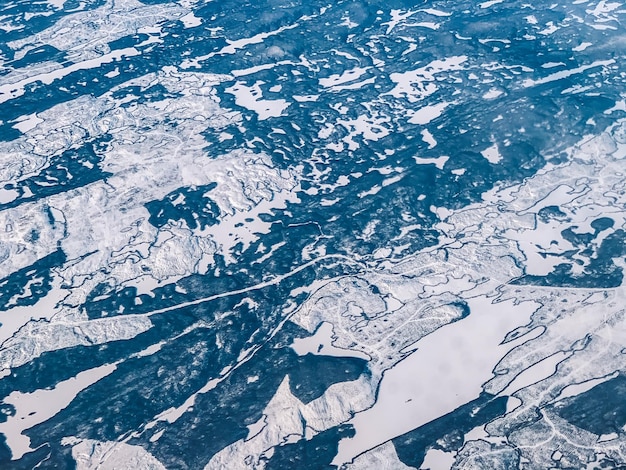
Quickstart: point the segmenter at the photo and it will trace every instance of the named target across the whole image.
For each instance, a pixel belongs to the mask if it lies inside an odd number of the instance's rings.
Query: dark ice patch
[[[605,382],[599,384],[589,390],[574,397],[564,399],[551,407],[557,414],[573,425],[598,435],[614,433],[623,433],[623,427],[626,423],[626,376],[619,374],[618,376]]]
[[[563,231],[562,235],[578,248],[570,256],[577,252],[589,258],[589,262],[581,274],[574,273],[572,263],[562,263],[556,266],[552,272],[544,276],[536,275],[525,275],[510,282],[514,285],[531,285],[557,287],[586,288],[614,288],[620,286],[623,280],[623,270],[613,262],[613,258],[620,258],[626,256],[626,232],[620,229],[608,235],[594,251],[594,247],[591,243],[600,232],[609,227],[609,221],[603,218],[597,219],[593,234],[578,234],[569,229]]]
[[[71,448],[63,447],[59,448],[58,458],[53,462],[49,461],[50,453],[50,449],[46,446],[42,446],[27,454],[18,460],[11,460],[10,450],[7,448],[9,455],[7,456],[5,452],[1,452],[0,463],[1,470],[30,470],[39,469],[76,470],[76,463],[71,454]],[[1,434],[0,438],[5,438]]]
[[[294,443],[278,446],[273,448],[273,455],[267,461],[265,470],[280,470],[287,469],[310,470],[323,470],[337,468],[330,465],[336,455],[338,450],[339,441],[345,438],[350,438],[354,436],[355,432],[351,425],[341,425],[321,432],[317,434],[309,440],[301,439]]]
[[[163,199],[149,202],[144,205],[150,214],[149,222],[156,228],[160,228],[171,221],[184,221],[191,230],[195,229],[199,226],[202,231],[206,227],[219,223],[220,210],[218,206],[207,194],[218,185],[216,183],[208,183],[210,184],[200,186],[180,188],[166,195]]]
[[[234,362],[248,340],[259,326],[254,321],[234,322],[228,316],[212,328],[202,326],[166,341],[159,351],[151,355],[129,358],[118,364],[115,371],[79,393],[69,406],[49,420],[26,431],[34,447],[46,444],[51,448],[51,462],[56,464],[63,456],[60,440],[67,435],[103,441],[116,440],[127,433],[139,429],[168,408],[181,406],[187,398],[201,388],[212,378],[216,377],[225,366]],[[220,349],[218,335],[223,339],[225,347]]]
[[[392,440],[399,459],[405,464],[412,467],[420,468],[429,448],[438,448],[448,452],[460,449],[464,443],[463,436],[472,429],[485,424],[506,412],[507,397],[497,397],[483,391],[478,398],[465,404],[453,411]]]
[[[2,434],[0,434],[0,464],[4,465],[5,464],[9,461],[10,461],[12,455],[10,449],[7,445],[6,441],[6,437]]]
[[[614,226],[614,220],[608,217],[601,217],[596,219],[589,224],[594,229],[594,233],[597,234]]]
[[[71,352],[75,362],[84,356],[94,367],[106,357],[109,364],[115,357],[123,356],[115,371],[81,392],[68,407],[49,420],[26,431],[34,447],[46,444],[50,451],[49,462],[59,466],[67,453],[58,443],[66,435],[105,441],[114,440],[142,426],[167,409],[178,406],[226,367],[235,363],[240,352],[256,345],[264,345],[252,359],[242,364],[212,390],[197,396],[193,408],[188,410],[173,424],[161,423],[152,431],[134,439],[130,443],[144,446],[168,467],[201,469],[213,455],[228,445],[247,436],[248,426],[259,420],[265,407],[287,375],[291,376],[293,393],[307,402],[318,397],[333,383],[355,379],[366,370],[366,362],[357,358],[298,357],[290,346],[294,338],[308,336],[308,332],[288,322],[276,336],[266,344],[268,331],[279,318],[280,308],[265,302],[266,308],[256,311],[248,310],[242,296],[232,296],[156,315],[154,321],[164,317],[174,320],[182,316],[201,321],[197,328],[182,334],[175,335],[184,325],[178,325],[170,335],[165,334],[167,324],[157,332],[137,337],[143,347],[148,343],[153,344],[161,338],[166,340],[160,350],[151,355],[129,358],[138,349],[135,340],[104,345],[91,349],[99,359],[93,360],[78,347]],[[16,370],[9,378],[6,392],[19,387],[32,388],[25,373],[37,371],[30,364]],[[62,361],[66,355],[55,351],[33,362],[43,367],[52,360],[57,360],[47,374],[66,377]],[[162,429],[166,431],[156,443],[149,442],[150,435]],[[37,380],[37,386],[53,383],[49,380]],[[262,296],[272,294],[266,291],[255,299],[262,302]],[[76,369],[69,363],[69,369],[84,370],[85,364]],[[254,376],[259,377],[254,382],[248,379]],[[323,366],[326,374],[318,372]]]
[[[299,400],[306,404],[322,396],[328,388],[335,383],[355,380],[362,374],[367,372],[367,361],[353,357],[338,357],[308,354],[304,356],[295,358],[293,369],[289,374],[291,391]]]
[[[36,261],[31,265],[14,272],[0,281],[0,311],[9,309],[18,306],[28,306],[36,304],[40,299],[46,296],[51,289],[52,275],[52,270],[63,265],[66,260],[66,254],[60,249],[57,250],[46,256]]]
[[[4,398],[14,391],[25,393],[31,393],[40,389],[53,388],[60,382],[67,380],[83,371],[120,361],[153,345],[179,335],[188,327],[198,320],[198,313],[196,309],[188,308],[156,316],[151,319],[153,327],[129,340],[110,341],[105,344],[89,345],[85,346],[81,345],[44,352],[38,357],[20,366],[11,369],[11,374],[0,379],[0,398]]]
[[[159,101],[170,98],[178,98],[183,95],[179,93],[173,93],[168,90],[163,85],[156,83],[148,87],[144,87],[137,85],[129,86],[118,89],[110,95],[114,98],[126,101],[120,107],[127,107],[131,105],[149,103]],[[147,37],[137,39],[139,42],[147,40],[149,38]],[[135,99],[129,100],[130,97],[135,97]]]
[[[559,220],[563,220],[567,219],[567,215],[557,206],[552,205],[550,206],[546,206],[541,208],[537,213],[538,218],[544,223],[548,223],[549,221],[554,219]]]
[[[35,175],[14,183],[5,184],[4,189],[17,191],[19,196],[11,202],[0,204],[0,210],[15,207],[27,202],[34,201],[82,187],[110,176],[112,173],[104,172],[99,166],[103,158],[101,154],[103,147],[111,139],[110,135],[87,142],[77,149],[72,148],[56,156],[51,157],[48,164]]]
[[[330,358],[329,361],[336,361],[336,365],[329,368],[320,385],[317,381],[321,376],[315,372],[321,364],[314,360],[302,361],[289,346],[295,337],[308,336],[307,332],[288,322],[274,339],[263,347],[251,360],[243,364],[214,389],[196,397],[193,411],[185,413],[172,425],[165,427],[165,432],[156,443],[151,443],[142,437],[141,443],[168,468],[202,468],[218,452],[230,444],[247,437],[249,433],[248,427],[262,419],[262,413],[286,375],[310,378],[296,382],[299,387],[295,394],[308,399],[314,398],[324,392],[328,386],[355,377],[359,370],[365,370],[365,361],[353,358]],[[339,369],[352,370],[348,377]],[[291,382],[292,393],[295,388]]]
[[[83,307],[90,318],[100,318],[106,316],[134,313],[144,313],[207,297],[241,289],[266,281],[271,277],[283,275],[291,272],[306,261],[302,259],[302,252],[307,245],[314,244],[320,237],[319,225],[311,223],[289,226],[287,222],[278,221],[272,224],[270,231],[245,250],[240,247],[235,247],[234,252],[238,260],[237,264],[226,265],[222,256],[214,254],[214,263],[206,274],[193,274],[173,283],[166,284],[155,288],[151,293],[138,295],[136,287],[123,287],[101,283],[90,292]],[[303,285],[307,285],[315,279],[321,279],[354,273],[359,269],[358,265],[339,263],[320,263],[296,272],[281,280],[281,292],[288,296],[290,290]],[[256,261],[268,253],[272,246],[282,242],[286,243],[261,263]],[[272,298],[264,297],[269,303],[274,302]]]
[[[28,51],[21,59],[17,60],[11,61],[10,66],[15,69],[26,67],[42,62],[47,61],[64,62],[66,59],[66,53],[48,44],[43,44]]]

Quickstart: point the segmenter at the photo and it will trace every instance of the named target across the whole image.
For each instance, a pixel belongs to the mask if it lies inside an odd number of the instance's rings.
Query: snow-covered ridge
[[[100,169],[108,175],[90,184],[0,211],[0,225],[5,230],[0,245],[5,254],[0,263],[0,277],[5,277],[60,248],[71,262],[54,270],[57,280],[49,298],[54,298],[49,311],[26,309],[17,322],[2,320],[4,339],[13,336],[0,351],[4,367],[14,367],[30,360],[45,351],[89,342],[96,343],[132,337],[150,326],[149,320],[113,320],[92,324],[76,308],[85,301],[87,294],[99,283],[133,286],[148,292],[160,282],[207,270],[214,253],[222,253],[229,261],[231,248],[241,241],[246,246],[268,227],[258,215],[283,206],[287,200],[294,200],[299,169],[278,170],[267,155],[238,150],[224,155],[206,156],[207,143],[201,135],[207,128],[218,129],[241,118],[237,113],[221,108],[213,88],[222,78],[216,75],[177,71],[169,67],[163,71],[126,82],[99,98],[87,97],[56,106],[39,115],[41,121],[18,140],[0,144],[0,164],[4,163],[6,180],[26,179],[47,166],[51,157],[93,138],[108,136],[109,140],[101,154]],[[219,224],[213,227],[192,229],[183,221],[173,221],[160,228],[151,225],[145,204],[162,198],[180,188],[210,185],[215,185],[208,195],[220,209]],[[157,83],[176,96],[139,103],[130,95],[114,99],[117,91],[132,87],[148,89]],[[14,164],[16,147],[22,149],[23,163],[17,170]],[[15,315],[13,311],[0,313],[0,317]],[[61,299],[64,306],[53,307]]]

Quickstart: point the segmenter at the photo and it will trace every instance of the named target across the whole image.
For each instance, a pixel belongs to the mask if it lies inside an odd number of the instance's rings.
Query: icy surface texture
[[[338,469],[342,470],[616,468],[626,465],[626,44],[626,7],[622,2],[585,0],[563,3],[404,1],[67,0],[13,1],[0,4],[0,468],[155,469]]]

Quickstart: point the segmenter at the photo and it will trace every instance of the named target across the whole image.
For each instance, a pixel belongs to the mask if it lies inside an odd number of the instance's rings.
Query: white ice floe
[[[261,86],[263,82],[257,81],[254,85],[250,86],[238,80],[235,84],[230,87],[226,88],[226,92],[234,95],[236,104],[252,111],[256,112],[259,120],[264,120],[270,118],[281,116],[291,104],[284,99],[262,99],[262,93]]]
[[[501,155],[497,144],[493,144],[493,145],[484,150],[481,151],[481,155],[490,163],[495,164],[499,163],[503,158]]]
[[[135,446],[120,442],[103,442],[87,439],[67,438],[63,441],[65,445],[72,445],[72,456],[76,463],[77,470],[165,470],[165,467],[153,456],[141,446]]]
[[[408,121],[413,124],[421,125],[425,125],[436,119],[442,115],[444,111],[451,103],[447,102],[443,102],[432,105],[428,105],[423,107],[412,113]]]
[[[570,69],[559,71],[542,78],[536,80],[528,79],[522,82],[522,86],[527,88],[548,83],[555,81],[561,80],[597,67],[605,67],[615,63],[615,59],[609,59],[607,60],[602,60],[594,61],[593,63]]]
[[[438,74],[463,69],[463,65],[467,60],[467,56],[454,56],[448,58],[435,60],[424,66],[411,71],[390,74],[390,79],[396,84],[394,88],[382,96],[389,95],[399,99],[403,98],[413,103],[423,100],[426,97],[433,94],[438,88],[434,82]]]
[[[379,387],[376,403],[370,409],[358,414],[350,422],[356,430],[356,436],[341,441],[333,464],[341,465],[369,449],[429,422],[478,397],[482,390],[482,385],[491,375],[493,368],[515,344],[501,344],[506,333],[517,326],[524,325],[539,305],[528,301],[517,305],[512,302],[496,303],[486,297],[469,298],[471,313],[468,317],[445,326],[415,343],[416,351],[385,373]]]

